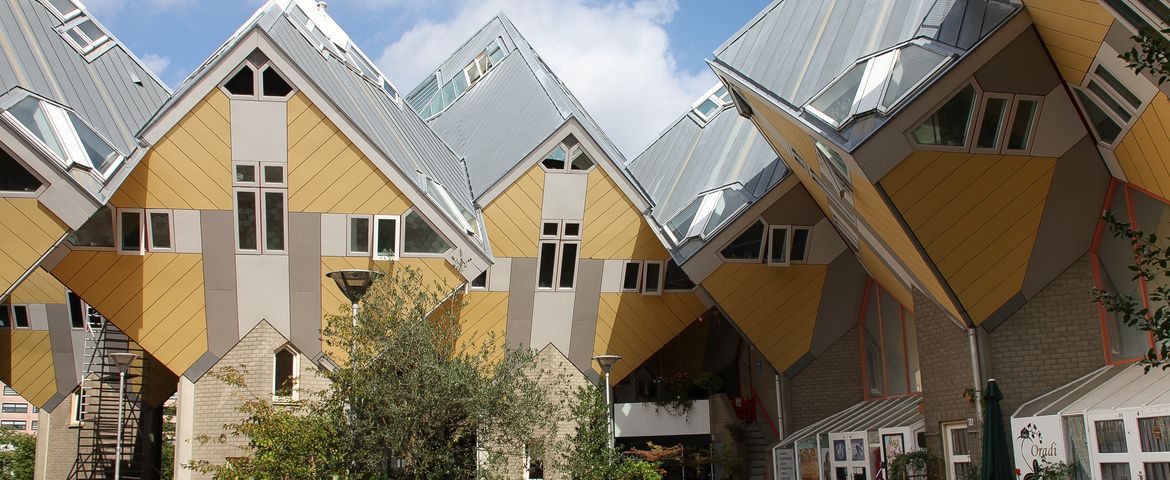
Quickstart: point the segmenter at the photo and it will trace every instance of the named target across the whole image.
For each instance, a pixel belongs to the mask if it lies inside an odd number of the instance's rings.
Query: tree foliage
[[[503,345],[490,335],[481,344],[462,340],[458,315],[462,298],[439,285],[426,286],[417,270],[398,265],[393,272],[375,283],[362,300],[355,328],[347,306],[343,315],[329,316],[323,334],[327,353],[340,364],[334,369],[319,371],[330,383],[324,391],[308,394],[301,389],[300,401],[272,404],[270,391],[265,395],[252,394],[238,369],[222,369],[216,374],[248,396],[238,409],[246,419],[225,426],[226,435],[248,438],[248,458],[230,460],[228,465],[195,464],[194,468],[222,479],[366,478],[438,479],[501,478],[526,444],[539,449],[561,410],[548,393],[559,378],[537,367],[533,350]]]
[[[9,480],[32,480],[34,472],[36,443],[36,437],[9,429],[0,429],[0,479]]]
[[[1134,249],[1136,262],[1128,267],[1134,274],[1133,279],[1144,279],[1148,286],[1155,287],[1147,291],[1149,308],[1145,306],[1142,300],[1123,293],[1097,289],[1093,290],[1093,298],[1126,324],[1151,333],[1155,343],[1140,362],[1148,372],[1152,368],[1170,369],[1170,246],[1167,239],[1160,238],[1157,234],[1143,232],[1120,220],[1110,212],[1106,212],[1103,218],[1113,236],[1128,240]]]
[[[1170,34],[1170,29],[1165,29],[1160,32],[1150,31],[1145,31],[1132,38],[1137,44],[1128,51],[1123,53],[1119,56],[1127,62],[1127,66],[1139,74],[1147,70],[1156,80],[1159,85],[1165,83],[1170,77],[1170,66],[1168,62],[1170,58],[1170,44],[1162,34]]]
[[[576,480],[611,480],[617,477],[622,467],[622,458],[615,449],[609,447],[608,407],[605,400],[604,388],[600,385],[591,383],[577,389],[576,394],[570,404],[570,414],[576,425],[574,434],[564,441],[568,443],[559,450],[562,452],[561,465],[567,476]]]

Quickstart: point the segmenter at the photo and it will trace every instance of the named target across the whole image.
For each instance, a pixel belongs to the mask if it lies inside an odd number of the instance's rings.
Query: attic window
[[[472,84],[477,83],[490,69],[496,65],[507,55],[508,51],[501,38],[497,37],[468,64],[460,71],[453,75],[428,99],[420,105],[418,113],[424,119],[428,119],[444,111],[468,90]],[[441,72],[435,72],[436,83],[440,82]]]
[[[108,34],[90,18],[81,16],[58,28],[60,33],[83,55],[87,55],[101,47],[110,40]]]
[[[250,65],[244,65],[239,71],[224,84],[224,88],[230,93],[234,95],[247,96],[251,96],[255,95],[255,75],[254,71]]]
[[[262,81],[263,95],[267,97],[275,97],[282,98],[292,93],[293,89],[283,77],[272,67],[268,66],[262,71]]]
[[[840,129],[854,117],[876,111],[885,114],[893,109],[927,78],[952,58],[930,50],[919,44],[922,40],[913,40],[901,46],[860,60],[810,100],[804,109],[836,129]]]
[[[42,183],[33,175],[19,162],[4,149],[0,149],[0,192],[33,192],[40,188]]]
[[[80,8],[73,0],[47,0],[46,2],[55,12],[58,16],[64,20],[67,20],[81,12]]]
[[[104,180],[109,172],[123,157],[116,151],[91,128],[73,112],[31,96],[26,96],[6,111],[7,118],[21,126],[23,130],[48,152],[54,155],[65,168],[75,165],[92,171]]]
[[[233,96],[257,99],[284,100],[296,90],[280,72],[275,66],[262,59],[259,66],[253,64],[252,60],[247,61],[226,81],[222,85],[223,90]]]
[[[563,171],[584,172],[589,170],[596,164],[591,158],[577,139],[573,135],[569,135],[559,144],[542,160],[541,164],[546,171]]]
[[[725,86],[721,84],[717,84],[696,102],[692,106],[692,110],[699,118],[703,122],[708,122],[724,107],[732,103],[731,95]]]
[[[741,192],[743,186],[732,184],[700,195],[689,203],[686,207],[667,222],[666,229],[678,246],[693,238],[701,238],[706,239],[736,212],[748,203]]]
[[[910,133],[911,138],[919,145],[925,145],[955,147],[965,147],[977,95],[973,85],[969,84],[957,93]]]

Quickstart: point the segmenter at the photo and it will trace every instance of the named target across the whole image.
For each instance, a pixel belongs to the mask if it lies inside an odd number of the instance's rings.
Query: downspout
[[[784,424],[786,416],[783,406],[783,395],[781,375],[777,372],[774,376],[775,381],[776,403],[776,413],[777,411],[776,425],[779,436],[778,441],[783,440],[786,435]]]
[[[977,333],[976,328],[970,326],[967,330],[969,343],[970,356],[975,397],[976,416],[975,420],[977,424],[981,424],[983,416],[983,408],[981,403],[982,395],[982,376],[981,365],[979,359]]]

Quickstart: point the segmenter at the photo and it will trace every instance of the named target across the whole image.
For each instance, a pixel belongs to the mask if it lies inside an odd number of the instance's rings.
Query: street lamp
[[[116,454],[114,480],[120,480],[120,469],[122,462],[122,453],[124,426],[125,386],[125,380],[133,362],[140,357],[137,354],[125,352],[109,353],[107,357],[113,362],[119,373],[119,399]]]
[[[606,401],[608,412],[609,446],[612,449],[615,445],[615,439],[616,433],[614,423],[614,407],[612,397],[612,389],[610,383],[610,373],[613,367],[622,357],[619,355],[601,355],[593,357],[603,371],[604,377],[606,396]]]
[[[347,269],[327,273],[326,276],[333,279],[341,291],[351,303],[352,321],[350,358],[351,366],[356,348],[357,331],[359,307],[359,301],[365,295],[372,284],[378,279],[382,277],[383,273],[371,270]],[[345,409],[350,425],[354,424],[354,415],[347,398]],[[356,438],[353,437],[353,429],[350,427],[351,443],[356,443]],[[351,479],[354,465],[351,461],[350,470]]]

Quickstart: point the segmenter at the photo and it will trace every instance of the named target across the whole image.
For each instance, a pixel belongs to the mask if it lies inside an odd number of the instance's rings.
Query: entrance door
[[[971,467],[971,458],[968,443],[968,428],[966,422],[956,422],[942,424],[944,446],[948,480],[959,480],[965,478]]]
[[[866,432],[860,432],[838,433],[829,435],[830,445],[830,463],[832,474],[832,480],[870,480],[868,462],[869,458]]]
[[[1087,415],[1088,441],[1092,459],[1093,477],[1105,480],[1170,480],[1170,409],[1153,409],[1142,411],[1115,412],[1097,415]]]

